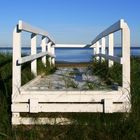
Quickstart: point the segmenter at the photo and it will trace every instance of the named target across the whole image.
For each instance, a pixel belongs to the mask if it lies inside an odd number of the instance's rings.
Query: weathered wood
[[[127,100],[127,97],[128,93],[124,93],[120,90],[118,91],[22,91],[20,95],[15,99],[15,102],[29,102],[27,101],[31,98],[38,98],[38,101],[41,102],[99,102],[103,99],[110,98],[115,102],[122,102]]]
[[[61,118],[63,117],[59,118],[61,117],[57,118],[53,118],[41,117],[36,118],[30,117],[12,117],[12,124],[15,125],[22,125],[20,124],[29,125],[36,125],[34,124],[39,125],[43,125],[47,124],[52,125],[68,125],[72,123],[72,121],[70,119],[66,118]]]

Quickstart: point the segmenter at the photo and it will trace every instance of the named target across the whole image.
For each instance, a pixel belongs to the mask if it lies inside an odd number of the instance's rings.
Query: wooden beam
[[[64,104],[60,103],[50,103],[52,104],[46,103],[42,103],[44,104],[39,103],[37,109],[38,107],[38,112],[100,112],[111,113],[119,111],[122,112],[127,112],[128,110],[129,109],[125,108],[125,104],[122,103],[118,104],[113,104],[112,100],[107,100],[106,98],[105,102],[101,103],[103,102],[97,103],[85,103],[87,104],[83,103],[76,104],[72,103],[74,104],[62,103]],[[27,103],[19,103],[15,104],[12,104],[12,112],[30,112],[30,105]]]
[[[17,59],[20,59],[21,57],[21,31],[18,30],[18,26],[16,26],[13,32],[13,58],[12,62],[13,60],[12,65],[12,103],[16,97],[19,93],[19,90],[21,86],[21,67],[19,64],[18,66]]]
[[[55,44],[55,48],[83,48],[87,46],[87,44]]]
[[[106,53],[106,41],[104,36],[101,41],[101,53],[104,54]],[[103,57],[102,60],[105,60]]]
[[[72,123],[72,120],[71,120],[67,118],[58,117],[56,118],[57,117],[53,118],[41,117],[39,117],[35,119],[32,117],[22,117],[13,115],[14,114],[18,114],[16,113],[12,113],[12,121],[12,125],[23,125],[21,124],[28,125],[36,125],[34,124],[39,125],[47,125],[45,124],[54,125],[68,125]]]
[[[23,57],[19,59],[17,60],[19,61],[17,61],[19,65],[23,64],[24,63],[29,62],[42,57],[47,55],[51,57],[55,57],[56,56],[52,54],[47,52],[43,52],[33,55]]]
[[[48,34],[49,33],[45,31],[41,29],[40,29],[29,24],[24,22],[21,20],[19,20],[18,26],[19,30],[25,31],[28,32],[40,35],[45,36],[55,44],[55,43]]]
[[[129,94],[130,92],[130,84],[131,86],[130,79],[130,30],[127,24],[125,22],[125,24],[122,30],[122,52],[123,66],[123,70],[122,74],[123,78],[123,82],[122,85],[123,83],[123,88],[128,90]]]
[[[42,38],[41,46],[42,48],[42,52],[46,52],[47,50],[46,41],[47,43],[47,39],[44,35]],[[42,57],[42,62],[45,67],[46,67],[46,55]]]
[[[109,56],[114,56],[114,36],[112,32],[110,35],[109,33],[109,43],[108,52]],[[111,67],[113,66],[114,62],[111,60],[109,60],[108,66]]]
[[[112,25],[108,28],[99,34],[92,42],[92,44],[96,43],[97,41],[106,36],[119,30],[122,29],[125,23],[123,19],[120,20],[114,24]]]
[[[126,101],[125,96],[127,96],[127,92],[125,95],[122,91],[43,91],[37,90],[39,91],[22,91],[20,96],[17,97],[15,101],[16,102],[29,102],[27,101],[31,98],[37,98],[39,102],[61,102],[59,103],[66,102],[64,103],[69,102],[100,102],[102,99],[111,98],[114,102],[121,101],[119,102]]]
[[[31,55],[36,55],[37,53],[37,35],[33,33],[31,35]],[[37,60],[35,59],[33,59],[31,63],[31,71],[36,77],[37,75]]]

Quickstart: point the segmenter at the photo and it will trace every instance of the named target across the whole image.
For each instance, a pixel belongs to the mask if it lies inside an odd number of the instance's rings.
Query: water
[[[91,60],[91,57],[93,53],[93,49],[91,48],[56,48],[56,61],[61,61],[76,62],[87,62]],[[140,57],[140,47],[131,47],[131,56],[133,56]],[[12,48],[4,47],[2,48],[0,48],[0,52],[3,53],[12,53]],[[115,52],[115,56],[121,56],[121,48],[119,47],[115,47],[114,52]],[[29,55],[30,53],[30,48],[22,48],[22,53],[25,54]],[[37,51],[40,52],[41,52],[41,48],[38,48]],[[106,50],[107,52],[107,49]]]

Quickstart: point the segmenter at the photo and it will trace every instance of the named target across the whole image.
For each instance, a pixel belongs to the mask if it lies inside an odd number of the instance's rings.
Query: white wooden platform
[[[82,67],[80,68],[76,68],[77,72],[76,72],[74,68],[70,68],[62,67],[60,68],[58,68],[55,73],[50,75],[46,76],[45,75],[39,76],[23,86],[22,88],[21,86],[21,91],[54,91],[58,90],[61,91],[78,90],[80,91],[85,90],[91,90],[88,86],[88,84],[94,85],[96,86],[92,88],[95,90],[101,90],[106,89],[104,90],[110,89],[111,91],[111,88],[110,88],[104,83],[102,81],[99,77],[95,76],[91,73],[91,71],[86,68]]]
[[[104,88],[104,91],[99,88],[98,90],[91,90],[87,89],[87,90],[82,89],[82,86],[83,88],[86,80],[90,81],[90,83],[95,82],[101,82],[99,78],[95,76],[91,76],[87,74],[85,78],[84,74],[85,76],[85,68],[80,68],[83,74],[82,76],[83,76],[82,80],[78,81],[78,82],[80,86],[76,88],[68,87],[66,87],[64,80],[64,78],[72,80],[74,80],[74,77],[69,75],[69,74],[74,73],[73,68],[59,68],[54,74],[46,76],[39,76],[34,79],[25,85],[20,89],[20,94],[16,97],[15,101],[16,102],[12,104],[12,111],[15,112],[22,112],[35,113],[44,112],[48,113],[57,112],[61,112],[65,113],[72,112],[103,112],[107,113],[120,112],[128,112],[130,108],[129,103],[128,96],[129,95],[123,92],[120,86],[118,90],[113,90],[110,88]],[[71,121],[65,118],[56,118],[58,119],[52,118],[38,118],[37,121],[33,121],[33,119],[24,117],[20,117],[20,114],[18,118],[14,117],[12,121],[17,124],[21,124],[21,122],[24,124],[47,124],[45,123],[53,124],[57,123],[64,124],[69,124],[70,122]]]
[[[126,112],[130,112],[131,108],[130,83],[130,32],[129,28],[127,24],[124,20],[120,20],[112,25],[101,33],[93,40],[91,44],[91,48],[93,48],[93,54],[98,61],[108,60],[108,66],[112,67],[115,61],[116,62],[122,65],[122,87],[118,87],[118,89],[114,90],[107,88],[92,89],[88,89],[84,84],[87,79],[91,82],[99,82],[102,88],[102,83],[97,77],[93,77],[89,75],[82,75],[82,82],[81,80],[81,76],[76,78],[78,78],[78,83],[73,76],[70,68],[69,71],[61,70],[62,74],[57,70],[55,74],[46,77],[42,76],[37,76],[37,59],[42,57],[42,62],[46,68],[46,55],[50,56],[48,60],[49,60],[50,66],[55,66],[55,47],[63,47],[67,46],[66,44],[60,46],[60,44],[56,44],[50,37],[46,31],[39,29],[21,21],[17,25],[14,30],[13,35],[13,66],[12,89],[12,103],[11,107],[12,115],[12,124],[15,125],[24,124],[28,125],[33,124],[68,124],[71,122],[67,119],[63,118],[49,118],[41,117],[37,118],[29,117],[22,117],[21,114],[22,112],[33,114],[31,113],[35,113],[70,112],[99,112],[103,113]],[[21,57],[21,35],[22,31],[31,33],[31,56]],[[25,85],[21,87],[21,65],[27,62],[31,62],[31,72],[37,77]],[[122,57],[114,56],[114,33],[117,31],[121,31],[122,45]],[[41,43],[42,51],[41,53],[37,54],[37,35],[41,35],[42,39]],[[108,50],[109,50],[107,55],[105,49],[106,47],[106,40],[108,40]],[[81,48],[88,46],[86,45],[78,45],[77,43],[76,47]],[[63,73],[67,73],[71,73],[71,77]],[[75,45],[67,45],[70,47],[74,47]],[[105,39],[107,35],[110,39]],[[78,86],[78,89],[74,88]]]

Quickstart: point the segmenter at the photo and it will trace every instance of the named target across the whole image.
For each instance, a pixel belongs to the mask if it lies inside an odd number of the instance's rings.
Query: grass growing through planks
[[[114,83],[118,83],[118,85],[122,85],[122,66],[120,64],[116,63],[114,63],[114,65],[112,67],[108,68],[108,62],[106,61],[101,61],[101,62],[95,59],[94,60],[93,59],[94,63],[93,62],[91,66],[92,72],[95,76],[96,75],[100,76],[104,81],[106,84],[110,85]]]
[[[12,68],[11,70],[12,62],[11,64],[12,59],[10,55],[2,55],[1,53],[0,58],[0,140],[47,140],[104,140],[139,140],[140,136],[140,83],[139,85],[140,77],[140,59],[136,58],[131,58],[131,85],[132,107],[132,111],[130,114],[124,113],[105,114],[97,113],[67,113],[63,114],[59,113],[54,114],[53,115],[61,117],[61,116],[65,116],[70,118],[74,121],[74,125],[64,126],[56,126],[58,125],[51,126],[47,125],[43,126],[24,126],[12,127],[10,122],[11,116],[10,108],[11,102],[11,82]],[[121,67],[116,64],[111,69],[107,69],[106,64],[100,64],[96,62],[93,64],[94,67],[93,71],[97,74],[101,76],[104,80],[110,84],[116,82],[121,85],[120,79],[119,72],[121,73]],[[34,77],[30,75],[30,63],[26,68],[27,64],[22,67],[22,73],[24,73],[23,84]],[[37,67],[42,67],[41,65]],[[51,116],[52,114],[47,114]],[[54,70],[50,70],[51,72]]]

